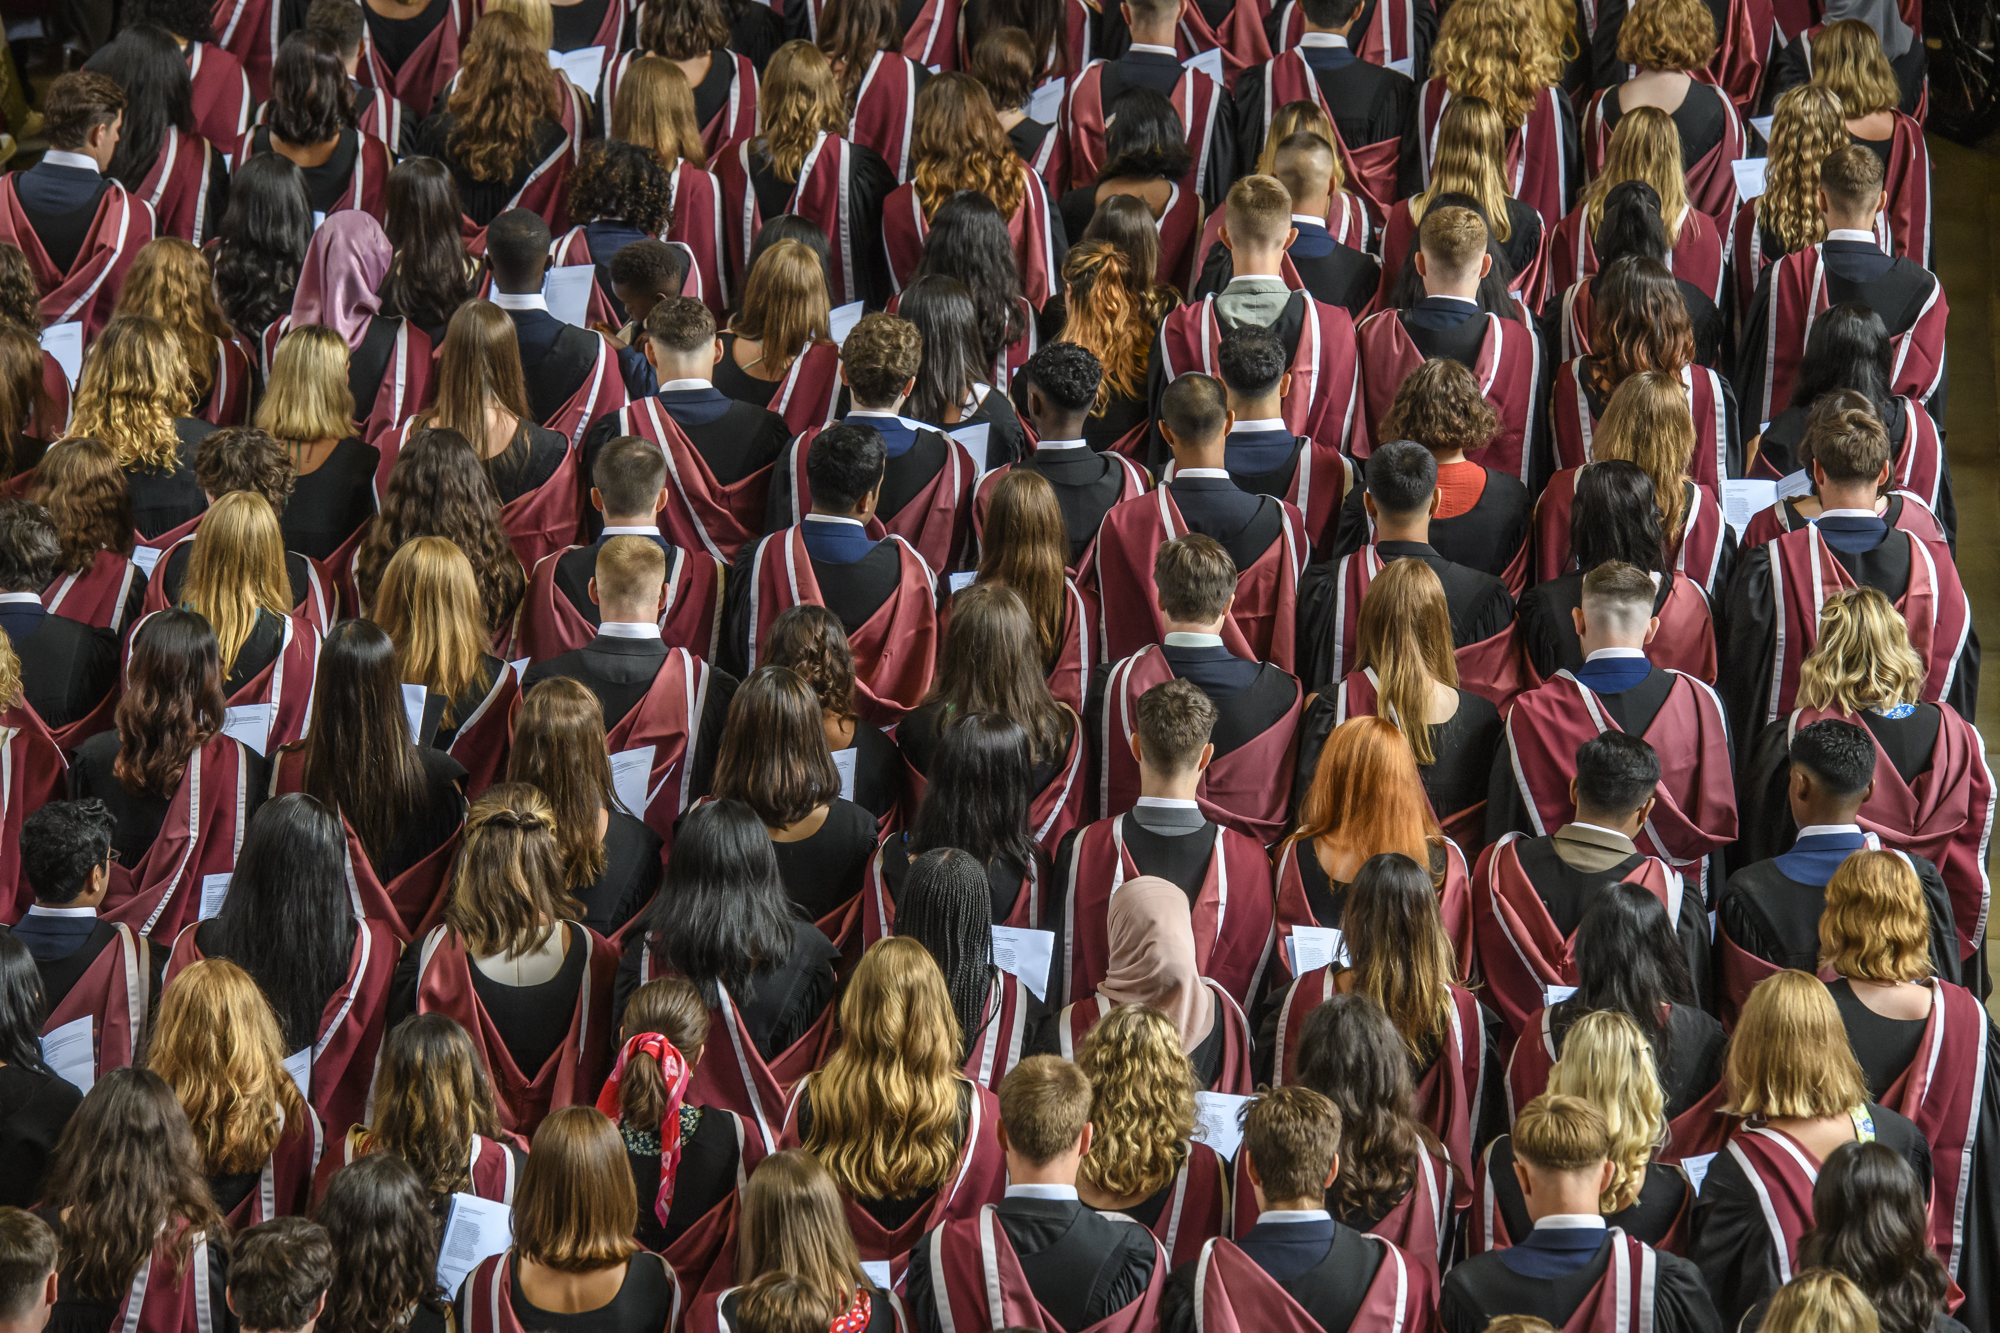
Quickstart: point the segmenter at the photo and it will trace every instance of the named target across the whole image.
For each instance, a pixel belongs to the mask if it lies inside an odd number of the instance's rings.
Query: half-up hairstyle
[[[567,873],[556,844],[554,814],[546,798],[535,788],[512,782],[492,786],[469,810],[445,920],[472,956],[517,958],[539,947],[564,920],[581,917],[585,908],[567,890]]]

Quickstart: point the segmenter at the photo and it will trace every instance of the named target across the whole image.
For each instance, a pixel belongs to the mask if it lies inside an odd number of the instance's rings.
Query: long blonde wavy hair
[[[1459,683],[1447,603],[1439,576],[1421,560],[1394,560],[1373,579],[1363,599],[1358,625],[1355,670],[1373,669],[1377,676],[1378,713],[1391,719],[1403,735],[1420,767],[1437,762],[1426,717],[1429,685],[1433,680],[1456,689]]]
[[[1801,708],[1835,710],[1852,715],[1869,708],[1919,703],[1927,673],[1925,662],[1912,648],[1903,616],[1881,590],[1865,586],[1833,593],[1821,607],[1818,642],[1802,663],[1798,702]]]
[[[1896,109],[1901,101],[1901,91],[1893,68],[1882,48],[1879,35],[1866,23],[1858,19],[1845,19],[1827,24],[1811,43],[1813,82],[1832,92],[1840,99],[1846,120],[1857,120],[1874,113]]]
[[[239,965],[220,958],[196,962],[177,974],[163,993],[146,1063],[167,1082],[186,1114],[209,1176],[254,1172],[264,1164],[287,1126],[304,1126],[307,1109],[283,1063],[285,1056],[276,1016],[253,979]]]
[[[1116,1198],[1149,1197],[1171,1182],[1186,1158],[1195,1123],[1195,1074],[1175,1025],[1159,1010],[1143,1005],[1120,1005],[1098,1022],[1086,1036],[1077,1054],[1077,1065],[1090,1079],[1093,1091],[1091,1114],[1093,1141],[1079,1168],[1079,1176],[1104,1194]]]
[[[1560,82],[1564,69],[1563,38],[1554,33],[1542,10],[1569,7],[1560,0],[1540,0],[1525,23],[1519,6],[1509,0],[1457,0],[1444,14],[1431,54],[1430,75],[1443,81],[1454,99],[1471,95],[1491,103],[1509,129],[1523,126],[1538,95]]]
[[[1593,236],[1602,220],[1605,199],[1615,186],[1631,179],[1650,184],[1660,199],[1660,212],[1670,247],[1677,244],[1689,204],[1679,131],[1670,115],[1656,107],[1644,106],[1625,112],[1612,132],[1602,172],[1584,189],[1585,224]]]
[[[216,633],[224,676],[228,675],[263,611],[283,618],[291,612],[292,600],[281,528],[275,513],[264,496],[247,490],[224,494],[209,508],[196,532],[181,593],[181,605],[205,618]]]
[[[1467,195],[1478,202],[1495,243],[1504,243],[1511,237],[1507,186],[1504,173],[1507,128],[1495,106],[1481,97],[1454,97],[1444,112],[1439,129],[1436,154],[1432,164],[1430,187],[1407,201],[1414,229],[1420,223],[1429,207],[1442,196],[1453,193]]]
[[[1332,146],[1341,142],[1324,109],[1316,102],[1309,99],[1300,99],[1280,105],[1274,113],[1254,170],[1254,174],[1274,176],[1278,146],[1293,133],[1302,132],[1316,134]],[[1345,168],[1340,153],[1335,151],[1329,190],[1330,197],[1338,195],[1346,186]]]
[[[1621,382],[1611,396],[1593,439],[1592,457],[1599,461],[1622,459],[1634,463],[1651,478],[1664,532],[1670,544],[1678,541],[1686,521],[1688,508],[1686,479],[1696,440],[1687,389],[1679,378],[1663,371],[1637,371]]]
[[[464,48],[461,75],[446,104],[454,120],[446,146],[475,180],[505,182],[535,154],[536,121],[559,122],[563,96],[557,74],[548,66],[544,46],[538,45],[528,23],[519,13],[494,11],[477,20]]]
[[[165,325],[180,342],[189,371],[190,394],[195,402],[205,399],[215,384],[219,341],[231,340],[235,334],[215,295],[209,262],[199,249],[177,236],[152,239],[139,249],[119,291],[115,314],[150,316]]]
[[[178,337],[163,323],[148,316],[130,315],[113,318],[89,347],[75,394],[68,438],[89,436],[102,440],[116,450],[121,468],[171,472],[178,466],[179,442],[173,422],[188,411],[194,400],[186,357]]]
[[[1821,165],[1827,155],[1850,142],[1839,97],[1824,85],[1811,82],[1786,91],[1775,103],[1764,194],[1755,201],[1757,226],[1774,236],[1789,254],[1825,239],[1825,220],[1816,203]]]
[[[1003,130],[984,86],[967,74],[948,72],[931,77],[917,96],[910,153],[912,178],[927,218],[959,189],[984,193],[1005,219],[1014,217],[1026,193],[1025,167]]]
[[[385,569],[373,609],[375,619],[394,641],[400,680],[442,695],[447,701],[445,722],[452,725],[451,705],[477,678],[490,641],[476,578],[469,561],[456,545],[442,537],[424,536],[401,545]]]
[[[1641,1193],[1652,1156],[1666,1142],[1668,1126],[1664,1099],[1653,1052],[1646,1036],[1630,1016],[1612,1010],[1588,1013],[1569,1029],[1548,1080],[1547,1093],[1577,1095],[1597,1106],[1607,1121],[1614,1175],[1599,1201],[1600,1212],[1608,1216],[1633,1205]]]
[[[841,1043],[823,1069],[812,1076],[812,1122],[804,1143],[848,1195],[862,1199],[899,1199],[946,1183],[955,1167],[965,1130],[960,1109],[962,1035],[942,974],[928,950],[915,939],[894,936],[870,947],[857,967],[839,1003]]]
[[[785,182],[795,182],[805,159],[821,133],[844,135],[848,121],[840,87],[826,58],[812,43],[801,39],[782,44],[768,62],[759,94],[758,114],[763,150],[774,175]]]

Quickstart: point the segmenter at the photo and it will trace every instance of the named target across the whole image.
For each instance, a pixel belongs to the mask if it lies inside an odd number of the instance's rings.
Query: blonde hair
[[[1652,482],[1663,530],[1670,544],[1679,539],[1688,514],[1686,478],[1696,442],[1689,395],[1679,377],[1659,371],[1638,371],[1626,377],[1613,392],[1595,434],[1592,453],[1597,460],[1628,460],[1645,472]]]
[[[801,39],[786,42],[773,54],[767,66],[759,94],[758,116],[763,151],[776,178],[794,183],[819,134],[843,135],[848,119],[840,87],[824,54],[812,43]]]
[[[1757,227],[1774,236],[1789,254],[1825,239],[1825,219],[1816,202],[1821,164],[1830,153],[1851,143],[1838,95],[1819,83],[1807,83],[1788,90],[1777,99],[1773,115],[1764,194],[1755,201]],[[1759,262],[1760,256],[1751,255],[1745,262]]]
[[[1507,126],[1494,104],[1478,96],[1454,96],[1441,119],[1429,188],[1407,201],[1413,226],[1420,225],[1427,210],[1446,194],[1463,194],[1477,201],[1493,241],[1504,244],[1511,236],[1507,186],[1504,176]]]
[[[1407,742],[1419,767],[1437,762],[1427,719],[1429,684],[1434,681],[1456,689],[1459,684],[1447,601],[1438,575],[1421,560],[1395,560],[1373,579],[1363,600],[1358,623],[1355,670],[1375,670],[1379,711],[1392,721]]]
[[[1079,1168],[1079,1177],[1111,1197],[1151,1196],[1171,1182],[1185,1161],[1195,1125],[1197,1079],[1177,1028],[1163,1012],[1145,1005],[1119,1005],[1088,1031],[1075,1060],[1092,1087],[1090,1121],[1094,1131],[1090,1147]]]
[[[1811,42],[1812,82],[1833,92],[1840,100],[1845,118],[1854,121],[1879,112],[1897,110],[1902,96],[1893,68],[1882,49],[1879,35],[1866,23],[1857,19],[1844,19],[1826,25]]]
[[[1619,29],[1616,57],[1621,62],[1660,72],[1687,72],[1704,70],[1714,57],[1717,41],[1714,17],[1704,0],[1648,0],[1629,10]]]
[[[1797,703],[1802,708],[1856,715],[1868,708],[1920,703],[1928,668],[1910,645],[1905,619],[1881,590],[1863,586],[1831,594],[1821,608],[1817,643],[1803,661]]]
[[[1828,1117],[1844,1114],[1868,1101],[1866,1085],[1833,999],[1818,977],[1799,970],[1783,970],[1760,981],[1745,1002],[1729,1045],[1726,1064],[1727,1114],[1771,1119]]]
[[[1339,194],[1346,186],[1345,168],[1338,147],[1338,135],[1324,109],[1314,100],[1301,99],[1283,104],[1274,112],[1254,169],[1256,174],[1276,176],[1275,166],[1279,145],[1292,134],[1302,132],[1315,134],[1333,147],[1333,167],[1329,192],[1330,196]]]
[[[182,606],[206,618],[216,634],[224,677],[232,673],[238,656],[263,611],[284,618],[291,613],[292,599],[281,528],[270,503],[261,495],[246,490],[224,494],[209,508],[196,531],[180,598]]]
[[[1241,178],[1232,185],[1225,200],[1225,223],[1234,241],[1247,245],[1273,247],[1281,246],[1290,228],[1291,198],[1284,186],[1274,175],[1257,174]]]
[[[1920,881],[1911,865],[1895,852],[1860,850],[1849,856],[1836,870],[1826,886],[1824,906],[1818,927],[1821,967],[1848,979],[1886,983],[1916,981],[1933,975],[1929,944],[1929,916]]]
[[[113,318],[89,347],[76,390],[67,438],[95,436],[116,449],[121,467],[171,473],[179,466],[179,441],[173,422],[188,411],[194,400],[186,358],[178,338],[163,323],[148,316],[126,315]]]
[[[1627,181],[1640,181],[1652,187],[1660,199],[1660,215],[1670,247],[1677,245],[1689,204],[1679,131],[1670,115],[1656,107],[1642,105],[1624,113],[1611,135],[1602,172],[1584,189],[1585,225],[1593,237],[1602,220],[1605,199],[1614,187]]]
[[[1614,1165],[1614,1176],[1600,1198],[1600,1211],[1607,1216],[1632,1206],[1640,1195],[1651,1158],[1667,1139],[1665,1104],[1652,1047],[1635,1021],[1617,1010],[1587,1013],[1569,1029],[1548,1080],[1547,1091],[1581,1097],[1595,1105],[1604,1116],[1610,1144],[1608,1156]]]
[[[476,578],[469,561],[453,542],[439,536],[415,537],[399,548],[386,566],[373,608],[374,617],[395,644],[399,679],[443,696],[447,700],[445,722],[452,725],[451,707],[480,674],[490,640]]]
[[[544,49],[552,48],[554,40],[552,7],[549,0],[485,0],[484,13],[510,12],[520,17],[535,44]]]
[[[5,631],[0,631],[0,710],[12,709],[21,702],[24,692],[21,662]]]
[[[1879,1315],[1868,1296],[1844,1273],[1819,1267],[1799,1273],[1772,1296],[1757,1333],[1880,1333]]]
[[[205,400],[215,383],[220,341],[232,340],[235,334],[216,297],[209,262],[199,249],[184,239],[168,235],[151,240],[139,248],[119,290],[115,314],[149,316],[167,327],[180,342],[188,369],[192,401]]]
[[[1564,62],[1558,39],[1539,13],[1524,23],[1516,5],[1506,0],[1458,0],[1444,13],[1431,54],[1430,75],[1441,80],[1455,98],[1477,97],[1493,105],[1508,130],[1524,125],[1538,95],[1561,82]]]
[[[237,963],[212,958],[189,965],[163,991],[147,1057],[147,1065],[167,1082],[185,1112],[209,1176],[247,1173],[262,1168],[287,1126],[303,1127],[307,1109],[283,1063],[285,1056],[277,1019],[255,981]]]
[[[840,1045],[812,1081],[812,1122],[803,1146],[815,1154],[844,1192],[858,1199],[900,1199],[927,1188],[940,1187],[951,1177],[965,1132],[960,1111],[962,1033],[940,970],[928,950],[915,939],[891,936],[866,951],[839,1002]]]
[[[703,169],[708,161],[697,120],[692,90],[684,72],[675,62],[655,55],[642,55],[631,62],[620,81],[612,112],[611,138],[629,142],[651,151],[659,162],[671,172],[681,161]]]
[[[277,344],[269,379],[255,416],[255,424],[291,449],[323,439],[340,439],[355,433],[355,404],[348,377],[349,346],[343,336],[325,325],[306,325],[289,330]]]
[[[787,239],[773,244],[759,257],[746,278],[741,310],[730,320],[729,333],[762,344],[764,365],[781,372],[812,343],[830,343],[830,302],[825,271],[817,254],[801,241]]]

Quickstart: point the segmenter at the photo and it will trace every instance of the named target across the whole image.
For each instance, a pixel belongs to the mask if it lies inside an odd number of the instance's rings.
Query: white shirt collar
[[[1283,418],[1269,418],[1248,420],[1238,419],[1232,430],[1231,435],[1261,432],[1282,432],[1288,435],[1292,433]]]
[[[1055,1201],[1078,1201],[1078,1191],[1074,1185],[1032,1183],[1028,1184],[1011,1184],[1006,1187],[1004,1197],[1048,1200]]]
[[[1293,1224],[1311,1222],[1331,1221],[1330,1213],[1324,1209],[1308,1209],[1306,1210],[1276,1210],[1261,1212],[1257,1219],[1257,1225],[1274,1224]]]
[[[1045,439],[1038,442],[1035,446],[1035,452],[1089,448],[1088,443],[1085,439],[1063,440],[1049,440]]]
[[[1342,34],[1322,32],[1304,32],[1297,43],[1301,47],[1329,47],[1345,49],[1349,44],[1347,38]]]
[[[1326,218],[1309,214],[1295,214],[1291,214],[1291,220],[1294,224],[1315,226],[1323,228],[1326,226]]]
[[[809,522],[850,524],[857,527],[865,527],[865,523],[861,520],[847,516],[825,515],[814,513],[805,514],[803,521]]]
[[[1241,284],[1262,284],[1257,290],[1263,291],[1275,289],[1289,291],[1282,278],[1275,275],[1245,274],[1232,277],[1224,290],[1227,291],[1237,287]]]
[[[1426,293],[1426,299],[1442,300],[1454,302],[1460,305],[1476,309],[1479,305],[1477,300],[1450,294],[1438,294]]]
[[[651,622],[606,622],[600,623],[599,632],[602,636],[637,640],[650,639],[658,640],[662,637],[659,627]]]
[[[532,310],[549,311],[546,301],[541,293],[506,293],[494,290],[488,298],[493,304],[504,310],[513,311]]]
[[[1863,832],[1857,824],[1843,824],[1841,825],[1811,825],[1800,829],[1797,836],[1801,839],[1812,836],[1854,835]]]
[[[1877,244],[1877,237],[1872,230],[1840,228],[1829,230],[1826,239],[1830,241],[1845,241],[1866,243],[1872,245]]]
[[[660,385],[660,392],[677,391],[693,391],[707,389],[712,387],[712,381],[705,378],[677,378],[665,382]]]
[[[91,157],[82,153],[50,149],[44,152],[42,160],[45,165],[58,166],[87,170],[95,174],[101,174],[98,163]]]
[[[1149,796],[1141,796],[1137,799],[1136,806],[1169,809],[1199,809],[1199,803],[1195,800]]]
[[[1164,636],[1163,646],[1196,648],[1217,647],[1222,646],[1224,641],[1221,635],[1193,632],[1170,632]]]
[[[1629,841],[1629,836],[1617,830],[1581,821],[1572,821],[1572,827],[1590,830]]]
[[[1879,519],[1881,517],[1874,509],[1842,508],[1838,509],[1824,509],[1820,515],[1821,519],[1834,517]]]
[[[32,904],[28,910],[28,915],[56,918],[69,918],[73,919],[96,918],[98,914],[97,909],[89,907],[51,906]]]
[[[1590,1229],[1603,1230],[1607,1225],[1604,1218],[1597,1214],[1555,1214],[1544,1216],[1535,1222],[1535,1229],[1548,1229],[1552,1230],[1567,1229]]]
[[[1176,47],[1133,42],[1129,46],[1128,51],[1165,55],[1179,59]]]
[[[884,417],[900,419],[900,414],[895,410],[888,408],[877,408],[853,406],[847,414],[848,417]]]
[[[1229,479],[1229,474],[1226,469],[1216,468],[1176,468],[1174,474],[1174,480],[1186,479],[1205,478]]]
[[[1586,658],[1586,663],[1601,659],[1628,658],[1645,658],[1644,648],[1623,647],[1607,647],[1590,652]]]
[[[624,535],[651,536],[657,537],[661,535],[657,525],[608,525],[602,529],[601,536],[608,537]]]
[[[41,601],[40,595],[32,592],[5,592],[0,594],[0,605],[33,603],[39,605]]]

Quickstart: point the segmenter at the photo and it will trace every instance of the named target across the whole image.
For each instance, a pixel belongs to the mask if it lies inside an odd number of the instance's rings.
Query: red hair
[[[1355,717],[1335,728],[1325,743],[1300,808],[1300,822],[1290,841],[1324,842],[1331,851],[1351,853],[1361,860],[1386,852],[1400,852],[1427,869],[1435,865],[1432,851],[1444,836],[1424,791],[1416,761],[1404,736],[1393,723],[1379,716]]]

